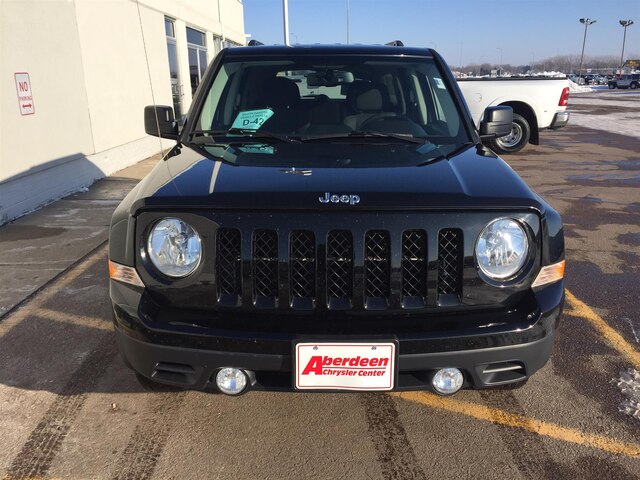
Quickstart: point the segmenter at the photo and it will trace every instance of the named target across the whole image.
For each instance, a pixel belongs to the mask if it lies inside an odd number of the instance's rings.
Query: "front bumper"
[[[554,129],[560,128],[566,126],[569,120],[570,116],[570,112],[566,111],[562,111],[560,112],[556,112],[552,121],[549,128]]]
[[[394,340],[398,342],[398,372],[394,390],[431,390],[431,378],[437,369],[445,367],[457,367],[464,373],[466,388],[484,388],[523,381],[546,364],[551,354],[554,334],[564,303],[563,282],[558,282],[535,292],[537,306],[534,314],[527,315],[528,325],[503,324],[493,327],[443,332],[418,332],[378,335],[346,335],[306,336],[297,334],[217,330],[179,323],[168,324],[155,322],[144,314],[144,301],[139,302],[136,308],[129,306],[137,295],[131,288],[112,281],[111,288],[117,343],[127,364],[137,372],[160,383],[192,389],[205,390],[214,388],[215,375],[221,367],[237,367],[252,372],[250,389],[293,391],[293,342],[312,338],[316,341],[326,340],[347,342],[361,339]]]

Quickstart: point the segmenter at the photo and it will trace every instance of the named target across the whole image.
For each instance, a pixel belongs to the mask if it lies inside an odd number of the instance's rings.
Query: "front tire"
[[[631,90],[632,89],[634,89],[638,88],[638,83],[634,82],[633,81],[630,85]]]
[[[513,117],[512,131],[508,135],[490,140],[490,147],[496,152],[506,154],[515,153],[523,149],[529,141],[531,133],[530,125],[524,117],[514,112]]]

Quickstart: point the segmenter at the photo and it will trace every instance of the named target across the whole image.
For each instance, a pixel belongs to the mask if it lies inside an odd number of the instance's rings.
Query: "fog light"
[[[237,368],[228,367],[220,370],[216,376],[216,387],[223,393],[230,395],[237,395],[243,392],[247,385],[247,375],[241,370]]]
[[[432,385],[437,392],[443,395],[450,395],[457,392],[463,386],[463,376],[461,371],[456,368],[444,368],[437,371],[432,380]]]

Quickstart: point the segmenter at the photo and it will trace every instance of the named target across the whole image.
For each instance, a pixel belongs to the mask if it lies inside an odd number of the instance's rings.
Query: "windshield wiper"
[[[404,142],[418,144],[427,144],[431,142],[425,137],[416,137],[410,134],[390,133],[386,133],[370,131],[354,131],[346,133],[339,133],[315,135],[308,135],[300,137],[300,140],[304,142],[310,141],[338,139],[345,138],[379,138],[399,140]]]
[[[447,154],[442,154],[438,156],[431,158],[417,164],[416,166],[421,166],[440,160],[445,159],[449,160],[452,157],[458,154],[472,146],[475,145],[473,142],[466,142],[457,147],[453,150]]]
[[[191,132],[191,136],[200,135],[208,135],[214,137],[218,136],[219,137],[223,136],[231,139],[231,143],[236,139],[235,136],[247,136],[253,139],[260,140],[274,140],[281,143],[299,143],[298,139],[286,135],[282,135],[266,131],[258,130],[236,128],[232,128],[228,130],[196,130]]]

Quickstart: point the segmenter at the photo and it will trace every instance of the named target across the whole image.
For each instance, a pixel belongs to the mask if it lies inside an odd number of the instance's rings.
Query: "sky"
[[[291,43],[347,43],[347,3],[349,7],[349,43],[380,44],[399,39],[409,46],[434,48],[452,65],[479,63],[527,64],[557,55],[580,54],[584,35],[584,25],[579,22],[579,18],[596,19],[596,23],[588,27],[585,56],[621,55],[624,28],[618,22],[622,19],[633,19],[635,24],[627,28],[625,58],[640,58],[640,0],[356,0],[289,0],[289,26]],[[266,44],[283,44],[283,0],[244,0],[245,30],[251,37]]]

